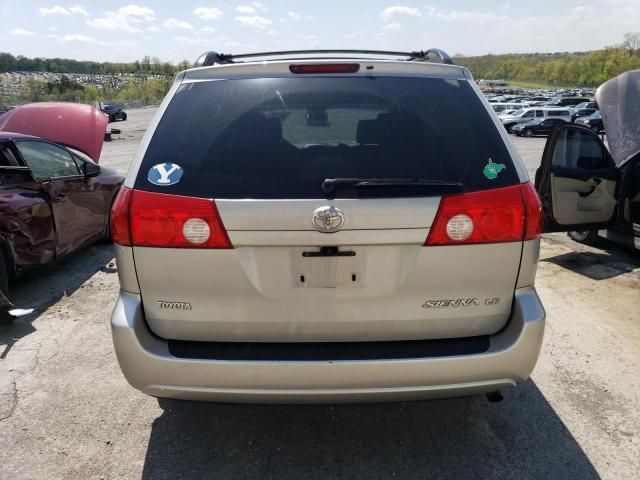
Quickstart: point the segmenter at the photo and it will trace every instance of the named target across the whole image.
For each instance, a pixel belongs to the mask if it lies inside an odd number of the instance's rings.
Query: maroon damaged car
[[[59,259],[97,241],[109,239],[109,211],[114,198],[123,181],[123,177],[115,171],[97,165],[102,146],[106,124],[106,116],[91,106],[73,104],[45,104],[45,109],[34,103],[36,108],[20,107],[0,116],[0,291],[0,321],[7,321],[23,312],[15,308],[7,298],[9,279],[35,267],[47,266]],[[10,130],[20,130],[31,134],[18,133]],[[28,121],[31,115],[35,116],[34,121]],[[39,136],[32,135],[41,132]]]

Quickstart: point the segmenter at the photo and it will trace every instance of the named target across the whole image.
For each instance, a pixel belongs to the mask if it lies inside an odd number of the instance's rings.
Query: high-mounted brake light
[[[539,199],[531,183],[485,191],[443,196],[435,219],[424,246],[513,242],[533,239],[539,237],[541,232],[541,208]]]
[[[113,241],[121,245],[175,248],[233,248],[213,200],[133,190],[123,187],[115,200],[111,215],[111,228]]]
[[[360,64],[354,63],[335,63],[333,64],[291,64],[289,67],[290,72],[296,74],[319,74],[342,73],[354,73],[359,71]]]

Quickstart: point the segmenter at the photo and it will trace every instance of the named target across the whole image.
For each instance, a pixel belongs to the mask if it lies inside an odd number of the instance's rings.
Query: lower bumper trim
[[[487,351],[490,346],[490,336],[485,336],[451,339],[399,341],[351,342],[250,343],[230,342],[205,342],[174,340],[168,340],[169,353],[177,358],[206,360],[253,361],[336,361],[359,360],[414,359],[479,354]]]

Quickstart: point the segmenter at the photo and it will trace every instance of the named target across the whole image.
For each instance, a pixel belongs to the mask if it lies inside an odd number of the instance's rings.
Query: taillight
[[[424,246],[493,243],[521,241],[539,237],[541,230],[541,211],[540,202],[530,182],[522,185],[469,193],[443,196],[435,219]]]
[[[538,238],[541,236],[543,223],[542,204],[535,188],[531,182],[521,185],[526,217],[525,224],[525,229],[524,240],[530,240]]]
[[[119,191],[112,205],[110,216],[110,228],[112,241],[117,244],[128,246],[131,245],[131,240],[129,224],[129,210],[132,193],[133,191],[129,188],[123,186]]]
[[[213,200],[133,190],[123,188],[114,203],[111,216],[112,234],[114,242],[124,245],[175,248],[233,248]]]
[[[342,73],[354,73],[359,71],[360,65],[356,63],[335,63],[333,64],[291,64],[289,67],[290,72],[296,74],[319,74]]]

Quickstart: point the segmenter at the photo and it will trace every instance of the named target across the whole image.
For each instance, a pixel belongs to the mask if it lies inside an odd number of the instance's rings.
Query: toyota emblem
[[[314,227],[319,231],[325,233],[332,233],[341,229],[344,224],[345,220],[343,212],[340,209],[333,206],[325,206],[317,209],[313,212],[312,221]]]

